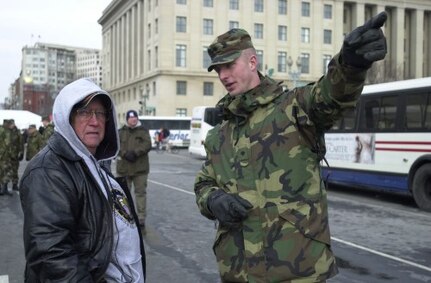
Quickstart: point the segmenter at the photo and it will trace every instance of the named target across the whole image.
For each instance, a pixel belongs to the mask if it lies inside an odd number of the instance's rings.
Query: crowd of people
[[[44,126],[37,129],[35,124],[30,124],[27,129],[18,129],[15,123],[14,119],[4,119],[3,123],[0,127],[0,191],[0,195],[12,195],[9,189],[9,183],[12,191],[19,191],[18,183],[19,181],[18,174],[19,164],[24,158],[28,161],[42,149],[46,145],[47,141],[54,130],[54,126],[50,121],[49,116],[42,117],[42,122]]]
[[[354,106],[361,93],[367,71],[375,61],[382,60],[386,54],[386,40],[381,29],[387,18],[386,12],[382,12],[346,36],[341,50],[329,63],[328,72],[316,82],[290,90],[281,82],[276,81],[258,71],[259,62],[250,35],[244,29],[233,29],[217,37],[207,50],[212,62],[207,71],[214,70],[228,93],[217,105],[223,112],[223,121],[208,133],[205,143],[207,158],[196,176],[194,188],[197,205],[202,215],[219,223],[213,248],[222,282],[324,282],[338,273],[337,266],[331,246],[325,186],[321,177],[319,163],[325,155],[324,133],[347,110]],[[90,80],[83,78],[66,85],[55,98],[53,109],[53,123],[45,121],[41,132],[32,124],[22,136],[11,120],[5,120],[0,130],[1,194],[8,194],[7,183],[12,183],[12,189],[19,190],[24,217],[23,235],[26,261],[25,282],[145,282],[146,264],[143,236],[145,232],[147,179],[150,171],[148,154],[151,149],[151,138],[148,130],[140,122],[136,110],[127,111],[124,127],[117,128],[116,108],[110,95]],[[21,178],[18,188],[17,165],[24,155],[24,144],[28,144],[25,157],[29,162]],[[161,129],[155,141],[161,142],[169,137],[167,130]],[[111,161],[117,160],[116,177],[111,171]]]

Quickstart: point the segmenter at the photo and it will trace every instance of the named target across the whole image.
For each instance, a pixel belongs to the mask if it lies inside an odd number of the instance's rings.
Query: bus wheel
[[[413,186],[412,190],[414,199],[419,208],[425,211],[431,212],[431,164],[425,164],[419,168],[416,172],[414,176],[413,182]]]

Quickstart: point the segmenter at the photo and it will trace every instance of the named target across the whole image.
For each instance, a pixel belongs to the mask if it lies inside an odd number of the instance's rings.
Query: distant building
[[[81,48],[76,50],[76,79],[86,77],[90,78],[97,84],[103,88],[102,77],[102,67],[100,55],[100,49],[95,49]]]
[[[103,42],[102,53],[104,87],[112,94],[118,107],[118,118],[123,119],[128,108],[140,109],[142,114],[191,116],[192,107],[198,105],[214,105],[226,92],[220,83],[216,73],[208,73],[206,69],[210,62],[207,49],[216,36],[236,27],[244,28],[250,33],[260,61],[260,71],[265,74],[271,74],[273,78],[286,81],[290,87],[317,80],[326,71],[328,62],[340,49],[345,35],[377,13],[386,10],[389,17],[384,28],[388,43],[388,54],[384,62],[375,63],[369,74],[368,82],[373,83],[386,80],[397,80],[431,76],[431,0],[394,1],[390,0],[365,1],[315,0],[302,1],[280,0],[179,0],[173,1],[145,0],[113,0],[105,9],[99,22],[102,27]]]
[[[37,42],[34,46],[24,46],[22,49],[22,61],[20,78],[15,83],[20,87],[12,86],[13,91],[9,90],[11,109],[22,109],[31,111],[40,115],[47,115],[51,113],[53,101],[58,93],[63,87],[77,78],[86,77],[93,79],[95,83],[102,85],[100,54],[100,50],[96,49],[85,48]]]

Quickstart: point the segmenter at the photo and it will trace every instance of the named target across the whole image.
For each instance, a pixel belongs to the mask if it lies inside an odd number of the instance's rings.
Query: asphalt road
[[[339,187],[330,188],[328,193],[330,225],[332,234],[332,246],[337,258],[340,274],[327,282],[402,283],[431,282],[431,213],[422,212],[415,205],[411,198],[371,192],[365,192]],[[150,152],[151,169],[148,188],[148,206],[147,233],[144,238],[147,256],[147,282],[179,282],[220,282],[212,249],[212,245],[216,230],[213,222],[201,216],[196,206],[193,191],[194,177],[203,160],[189,156],[186,150],[176,154]],[[0,282],[23,282],[24,258],[22,243],[22,214],[19,202],[19,194],[15,193],[11,196],[0,196],[0,203]],[[24,169],[26,163],[21,163],[20,172]]]

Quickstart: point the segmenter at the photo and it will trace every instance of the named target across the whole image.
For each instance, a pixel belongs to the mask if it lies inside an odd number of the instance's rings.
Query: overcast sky
[[[75,47],[102,48],[101,26],[97,22],[101,16],[103,11],[109,4],[111,0],[7,0],[1,2],[0,15],[0,103],[4,103],[4,99],[8,94],[8,89],[10,85],[19,75],[21,68],[22,48],[25,46],[33,46],[35,42],[40,42],[65,45],[70,45]]]

